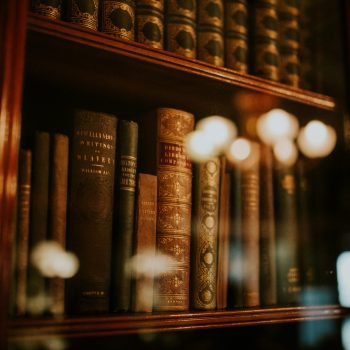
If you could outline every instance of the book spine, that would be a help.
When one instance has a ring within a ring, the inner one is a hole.
[[[225,1],[225,67],[241,72],[248,73],[248,53],[249,49],[248,40],[248,8],[246,0],[233,0],[229,1]]]
[[[49,200],[50,204],[49,238],[60,244],[60,246],[65,249],[66,241],[67,211],[68,172],[69,144],[68,136],[61,134],[54,134],[52,141],[51,177],[50,190],[50,196]],[[49,292],[51,299],[51,313],[55,315],[60,315],[64,314],[65,293],[65,284],[62,278],[55,277],[49,280]]]
[[[60,19],[62,14],[62,0],[32,0],[31,2],[31,6],[30,8],[32,12],[48,17],[55,19]]]
[[[192,185],[192,164],[185,151],[184,141],[185,135],[193,130],[194,124],[194,115],[188,112],[169,108],[158,108],[157,113],[158,120],[157,163],[158,195],[157,224],[157,253],[168,257],[170,261],[167,271],[160,273],[156,280],[155,290],[154,307],[157,310],[171,311],[178,310],[188,310],[189,304],[190,245],[191,227]]]
[[[152,312],[153,306],[154,264],[153,266],[156,252],[156,231],[157,209],[157,177],[151,174],[139,173],[138,177],[137,196],[137,208],[134,252],[136,259],[136,266],[133,271],[134,282],[133,287],[132,310],[136,312]]]
[[[224,12],[223,4],[223,0],[200,0],[198,3],[197,32],[197,58],[199,59],[217,66],[224,66],[224,41],[223,32],[224,20],[223,16]]]
[[[278,6],[279,12],[279,18],[280,28],[279,33],[280,55],[280,82],[295,87],[299,87],[300,81],[299,44],[299,8],[297,4],[297,0],[292,1],[290,0],[279,0]]]
[[[112,296],[112,311],[129,311],[131,304],[131,274],[126,267],[132,256],[133,244],[134,222],[137,159],[138,141],[138,124],[132,121],[122,120],[118,122],[117,140],[117,162],[115,220],[115,227],[113,241],[113,252],[112,269],[113,273],[112,286],[113,295]]]
[[[32,154],[31,150],[27,150],[21,149],[19,156],[19,169],[18,192],[18,214],[17,218],[18,222],[17,231],[17,255],[16,282],[16,297],[15,301],[16,305],[16,315],[20,316],[26,314],[27,284],[28,260],[29,239],[30,217],[31,182],[32,160]]]
[[[166,50],[191,58],[196,58],[197,45],[196,24],[196,0],[183,0],[185,1],[168,0],[166,8]]]
[[[194,211],[194,226],[191,251],[192,258],[191,262],[192,266],[192,278],[191,303],[193,308],[209,310],[216,308],[216,294],[217,262],[218,213],[219,201],[220,161],[221,159],[215,158],[206,162],[197,165],[196,172],[195,188]]]
[[[67,20],[70,22],[75,23],[84,27],[94,30],[98,30],[98,22],[99,4],[99,0],[68,0],[67,5]]]
[[[271,149],[268,145],[261,144],[260,180],[260,272],[260,285],[261,305],[275,305],[277,301],[276,272],[276,244],[274,198],[273,179],[273,154]]]
[[[280,55],[278,45],[278,29],[279,25],[277,9],[277,0],[258,0],[254,2],[253,15],[253,19],[254,23],[253,28],[253,64],[253,74],[254,74],[263,78],[275,81],[279,81],[279,69]]]
[[[118,0],[120,1],[103,0],[102,3],[101,27],[101,31],[114,36],[125,39],[130,40],[134,40],[135,26],[135,6],[134,1],[130,0]]]
[[[144,44],[154,48],[160,49],[164,48],[164,0],[139,0],[136,4],[136,35],[137,41]]]
[[[70,181],[69,206],[69,235],[68,246],[78,257],[80,266],[77,274],[67,281],[67,307],[69,313],[80,313],[107,312],[109,308],[111,265],[111,255],[114,189],[115,154],[116,146],[116,128],[117,120],[113,115],[83,110],[75,110],[72,140]]]

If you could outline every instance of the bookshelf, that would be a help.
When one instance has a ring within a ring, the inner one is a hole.
[[[14,228],[16,183],[17,179],[17,162],[21,133],[21,125],[31,125],[24,111],[21,121],[22,89],[27,93],[23,100],[25,105],[30,100],[32,92],[43,92],[47,87],[53,91],[48,94],[77,94],[77,100],[97,96],[96,104],[110,108],[113,98],[126,109],[137,99],[138,105],[134,110],[169,104],[185,109],[195,110],[199,117],[209,114],[222,114],[234,117],[238,112],[232,97],[242,94],[265,97],[268,101],[267,108],[272,104],[304,116],[315,113],[326,119],[336,119],[339,107],[335,98],[269,81],[250,75],[238,73],[226,68],[215,67],[204,62],[179,56],[170,52],[153,49],[136,42],[119,40],[99,32],[90,31],[62,21],[55,21],[27,12],[27,1],[12,1],[1,5],[1,39],[6,38],[1,45],[1,75],[0,146],[0,284],[0,300],[10,301],[10,283],[12,235]],[[341,319],[349,313],[339,305],[310,306],[260,308],[204,312],[155,313],[147,315],[137,314],[109,315],[78,317],[18,319],[9,317],[6,308],[1,309],[0,324],[4,324],[0,331],[0,346],[8,342],[47,338],[53,336],[76,338],[155,332],[181,331],[230,327],[267,325],[314,320]]]

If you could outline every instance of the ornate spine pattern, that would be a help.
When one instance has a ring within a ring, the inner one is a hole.
[[[280,82],[296,87],[299,87],[300,80],[299,57],[299,9],[297,5],[297,0],[279,0],[279,15],[280,29],[279,33],[280,51]]]
[[[67,10],[67,18],[69,22],[75,23],[93,30],[98,30],[98,20],[99,4],[99,0],[69,0]]]
[[[102,4],[102,9],[101,22],[102,32],[121,38],[130,40],[134,40],[135,24],[135,6],[134,1],[130,0],[120,0],[118,1],[104,0]]]
[[[257,0],[254,4],[254,21],[253,38],[254,42],[253,61],[253,73],[261,77],[279,82],[279,67],[280,57],[278,45],[278,30],[279,24],[277,10],[277,0]]]
[[[191,58],[196,58],[196,47],[197,43],[196,26],[196,0],[167,0],[166,15],[166,50]]]
[[[70,183],[70,205],[69,209],[70,221],[68,246],[79,258],[80,265],[77,275],[67,281],[68,287],[68,308],[70,313],[82,313],[105,312],[109,311],[111,264],[111,253],[113,214],[116,131],[117,119],[112,115],[77,109],[74,113],[74,123],[72,141]]]
[[[113,263],[112,267],[113,271],[112,288],[113,292],[112,301],[112,311],[128,311],[131,306],[131,274],[125,268],[129,262],[132,256],[133,245],[134,217],[136,182],[137,154],[138,146],[138,124],[132,121],[122,120],[118,124],[117,161],[116,194],[116,216],[115,221],[116,227],[113,239]]]
[[[197,52],[198,59],[202,60],[217,66],[224,66],[224,37],[223,39],[224,13],[223,0],[198,0],[197,39],[198,39]]]
[[[240,72],[248,73],[248,9],[246,0],[231,0],[225,2],[225,49],[226,67],[233,69]]]
[[[31,3],[31,11],[38,14],[55,19],[59,19],[61,18],[62,10],[62,0],[32,0]]]
[[[217,266],[217,249],[218,227],[219,190],[220,170],[220,162],[219,158],[215,158],[204,163],[197,165],[196,174],[195,193],[194,230],[192,240],[192,270],[191,268],[193,285],[191,293],[192,298],[192,307],[196,309],[216,309],[216,288]]]
[[[164,0],[139,0],[136,4],[136,29],[137,41],[152,47],[160,49],[163,49],[164,45]]]
[[[189,289],[190,255],[192,176],[192,165],[185,151],[184,142],[185,135],[194,129],[194,114],[179,110],[167,108],[159,108],[157,112],[158,124],[157,130],[158,139],[157,144],[158,148],[157,153],[158,203],[157,218],[157,250],[159,254],[164,254],[170,258],[169,268],[156,279],[154,304],[156,310],[187,310],[189,306]]]

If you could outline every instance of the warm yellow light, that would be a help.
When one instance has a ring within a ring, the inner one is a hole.
[[[198,162],[203,162],[208,160],[217,155],[218,151],[214,145],[212,139],[208,137],[206,133],[201,130],[195,130],[195,131],[188,133],[185,138],[185,143],[186,151],[188,155],[193,161]]]
[[[260,116],[257,122],[257,133],[260,139],[267,144],[273,145],[279,140],[283,138],[287,138],[292,139],[296,138],[299,128],[299,124],[297,118],[293,115],[281,109],[272,109],[272,110]]]
[[[327,125],[322,122],[317,120],[313,120],[308,123],[305,127],[301,129],[297,142],[300,149],[307,157],[312,158],[324,157],[330,154],[334,148],[336,143],[336,133],[333,127]]]
[[[230,145],[228,153],[229,158],[233,161],[242,161],[246,159],[250,156],[251,152],[251,146],[250,142],[246,139],[242,138],[238,138]]]
[[[281,139],[274,145],[273,150],[275,156],[278,161],[283,164],[287,166],[292,166],[296,162],[298,155],[297,147],[296,146],[293,141],[292,141],[288,139]]]

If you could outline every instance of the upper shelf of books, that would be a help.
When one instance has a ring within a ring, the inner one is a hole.
[[[206,113],[233,113],[236,94],[251,93],[266,96],[275,100],[275,104],[299,109],[312,107],[324,111],[335,111],[336,105],[334,98],[313,92],[293,87],[229,69],[212,65],[199,60],[184,57],[164,50],[154,49],[136,42],[116,38],[103,33],[94,31],[63,21],[48,19],[40,15],[28,14],[28,34],[26,63],[28,76],[42,82],[64,87],[70,91],[84,91],[93,95],[126,100],[132,103],[154,105],[166,104]]]

